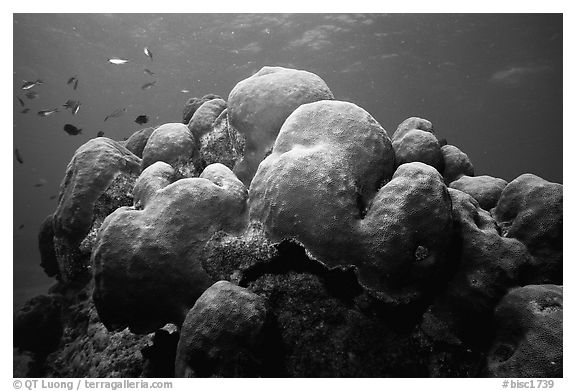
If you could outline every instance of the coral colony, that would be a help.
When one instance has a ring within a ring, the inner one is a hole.
[[[423,118],[409,117],[390,135],[368,112],[353,103],[337,101],[323,79],[309,72],[278,67],[265,67],[233,88],[227,101],[214,94],[188,100],[181,122],[140,129],[124,142],[98,136],[83,145],[74,153],[61,183],[58,206],[40,228],[39,241],[44,271],[58,280],[49,293],[30,300],[15,316],[15,373],[22,376],[91,377],[207,377],[211,376],[346,377],[562,377],[562,186],[527,173],[509,182],[489,176],[475,176],[472,163],[463,151],[439,138],[442,131]]]

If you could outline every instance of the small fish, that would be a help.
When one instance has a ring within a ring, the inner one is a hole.
[[[150,82],[145,84],[141,87],[143,90],[146,90],[152,87],[156,84],[156,81],[152,81],[154,82]]]
[[[81,101],[67,100],[63,106],[64,107],[67,109],[71,109],[70,110],[73,115],[76,115],[78,112],[81,105]]]
[[[186,89],[182,89],[180,92],[184,94],[190,93],[190,91]]]
[[[440,147],[445,146],[448,144],[446,138],[442,138],[438,140]]]
[[[25,225],[23,224],[22,223],[19,227],[20,230],[24,228]]]
[[[65,131],[70,135],[77,135],[81,133],[82,129],[80,129],[75,126],[70,124],[66,124],[65,126],[64,124],[64,131]]]
[[[78,85],[78,80],[77,76],[74,76],[69,79],[68,79],[67,83],[68,85],[73,84],[73,89],[76,90]]]
[[[74,107],[74,106],[77,102],[73,100],[68,99],[63,105],[64,108],[68,109]]]
[[[152,62],[153,60],[153,56],[149,49],[146,46],[144,49],[144,54],[149,57]]]
[[[105,117],[104,121],[105,121],[110,118],[117,118],[124,114],[127,110],[126,108],[121,108],[123,109],[118,109],[113,112]]]
[[[25,95],[28,99],[32,100],[36,99],[39,95],[37,92],[33,91],[28,91]]]
[[[33,82],[28,81],[24,81],[24,83],[21,87],[21,89],[26,90],[30,89],[36,86],[37,85],[43,84],[43,81],[39,79],[35,80],[37,81],[31,81]]]
[[[24,114],[29,112],[30,109],[29,108],[25,108],[19,113],[24,113]]]
[[[59,111],[57,108],[53,108],[55,109],[47,110],[42,110],[37,113],[38,115],[42,117],[46,117],[55,113]]]
[[[145,72],[150,75],[151,75],[151,76],[155,74],[155,73],[148,69],[144,69],[144,73]]]
[[[41,179],[33,186],[36,187],[42,187],[48,182],[44,179]]]
[[[129,62],[130,61],[126,59],[114,58],[109,58],[106,60],[112,64],[116,65],[120,65],[125,64]]]
[[[20,98],[19,97],[17,98],[21,106],[24,107],[25,105],[24,101]]]
[[[17,148],[14,150],[15,156],[17,160],[20,164],[23,164],[24,162],[19,150]]]
[[[52,195],[48,198],[51,200],[58,198],[57,197],[57,195]]]
[[[147,123],[149,119],[147,115],[141,115],[137,117],[134,122],[135,122],[140,125],[145,124]]]
[[[102,131],[98,131],[97,136],[97,137],[101,137],[104,136],[105,133]]]

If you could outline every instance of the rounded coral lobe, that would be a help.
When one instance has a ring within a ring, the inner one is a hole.
[[[352,264],[357,266],[360,282],[377,294],[402,302],[414,300],[422,294],[426,273],[439,269],[443,262],[450,225],[450,200],[442,178],[434,168],[422,163],[403,164],[394,173],[395,157],[391,142],[385,130],[363,109],[351,103],[335,101],[319,101],[301,106],[290,115],[280,130],[271,154],[262,162],[250,188],[250,218],[262,222],[273,239],[293,237],[302,242],[313,256],[330,267]],[[428,249],[429,255],[416,262],[414,252],[419,246]]]
[[[246,147],[243,161],[238,164],[234,171],[243,182],[248,186],[267,151],[273,143],[281,127],[288,116],[301,105],[316,101],[334,98],[332,93],[324,81],[318,76],[310,72],[280,67],[263,67],[260,71],[248,78],[239,82],[231,91],[228,98],[229,121],[232,127],[245,136],[246,140]]]

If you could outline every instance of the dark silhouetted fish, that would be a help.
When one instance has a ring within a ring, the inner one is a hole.
[[[29,108],[25,108],[20,112],[23,113],[28,113],[30,109]]]
[[[73,84],[73,89],[76,90],[78,85],[78,80],[77,76],[74,76],[69,79],[68,79],[67,83],[68,85]]]
[[[438,141],[440,145],[440,147],[444,146],[448,144],[446,138],[442,138],[438,140]]]
[[[140,125],[145,124],[147,123],[149,119],[147,115],[141,115],[137,117],[134,122],[135,122]]]
[[[24,162],[19,150],[17,148],[14,150],[15,156],[17,160],[20,164],[23,164]]]
[[[152,75],[150,76],[154,75],[154,71],[153,73],[152,71],[148,69],[144,69],[144,73],[145,72],[150,75]]]
[[[143,90],[146,90],[152,87],[156,84],[156,81],[152,81],[154,82],[150,82],[145,84],[141,87]]]
[[[69,109],[73,107],[78,102],[76,101],[68,99],[63,105],[64,108]]]
[[[39,95],[37,92],[33,91],[28,91],[25,95],[28,99],[32,100],[36,99]]]
[[[98,131],[97,136],[97,137],[101,137],[104,136],[105,133],[102,131]]]
[[[22,223],[19,227],[19,229],[23,229],[25,225],[23,224]]]
[[[51,200],[58,198],[57,197],[57,195],[52,195],[48,198]]]
[[[114,58],[108,58],[107,61],[112,64],[117,65],[121,65],[125,64],[129,62],[130,61],[126,59]]]
[[[123,115],[127,110],[126,108],[121,108],[123,109],[118,109],[113,112],[105,117],[104,121],[105,121],[110,118],[117,118]]]
[[[65,126],[64,124],[64,131],[65,131],[70,135],[75,135],[73,136],[80,134],[82,130],[70,124],[66,124]]]
[[[145,46],[144,51],[145,55],[149,57],[152,62],[153,60],[153,56],[149,49],[146,47]]]
[[[25,105],[24,101],[20,98],[19,97],[17,98],[21,106],[24,107]]]
[[[53,108],[55,109],[47,110],[42,110],[37,113],[38,115],[42,117],[46,117],[55,113],[59,111],[57,108]]]
[[[36,86],[37,85],[43,84],[43,81],[39,79],[38,80],[30,82],[31,81],[24,81],[24,83],[21,87],[21,89],[26,90],[30,89]]]
[[[74,115],[76,115],[79,110],[81,103],[80,101],[69,100],[68,99],[64,105],[62,106],[66,108],[66,109],[70,109],[71,113]]]
[[[41,179],[33,186],[38,187],[42,187],[48,182],[44,179]]]

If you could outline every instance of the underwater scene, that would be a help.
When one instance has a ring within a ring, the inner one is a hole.
[[[562,14],[13,14],[13,247],[14,377],[374,377],[456,377],[563,378],[563,317]]]

